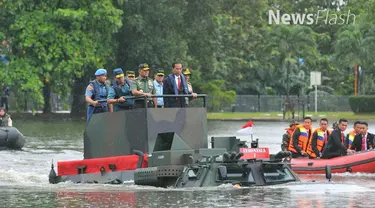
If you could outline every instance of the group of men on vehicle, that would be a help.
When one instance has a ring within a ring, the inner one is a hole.
[[[325,118],[320,119],[320,126],[314,130],[312,128],[312,119],[309,117],[305,117],[303,125],[298,124],[297,122],[292,122],[286,132],[283,136],[283,141],[281,147],[283,151],[290,151],[293,158],[303,157],[316,158],[324,158],[328,159],[353,153],[357,151],[362,151],[374,148],[374,134],[368,133],[368,122],[355,121],[354,128],[350,133],[345,136],[344,133],[348,125],[348,121],[345,119],[341,119],[333,125],[333,130],[328,130],[328,120]]]
[[[196,98],[197,94],[193,92],[192,86],[189,80],[190,80],[191,70],[187,68],[183,69],[181,63],[172,63],[172,73],[167,76],[165,76],[163,69],[158,69],[154,74],[154,80],[149,77],[150,68],[148,64],[144,63],[139,65],[138,70],[139,76],[135,77],[135,71],[127,71],[126,76],[121,68],[113,69],[113,79],[108,85],[107,80],[107,69],[98,69],[95,73],[96,79],[89,84],[86,89],[85,97],[88,104],[87,115],[87,121],[89,121],[92,115],[96,113],[109,112],[133,109],[134,108],[145,108],[143,107],[155,108],[186,107],[190,100],[186,97],[178,97],[177,95],[191,95],[191,99]],[[170,96],[163,97],[163,95],[174,95],[177,97]]]

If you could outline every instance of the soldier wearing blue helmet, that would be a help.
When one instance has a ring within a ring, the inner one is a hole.
[[[104,69],[98,69],[95,73],[96,78],[95,80],[90,82],[90,83],[87,87],[85,92],[86,102],[88,103],[87,116],[87,122],[89,121],[92,115],[92,114],[99,113],[108,112],[107,98],[109,90],[109,86],[105,83],[107,76],[107,71]]]
[[[113,75],[115,79],[112,83],[111,87],[109,89],[108,97],[107,97],[109,105],[110,104],[114,104],[114,110],[116,111],[133,109],[134,101],[132,98],[128,98],[132,96],[130,89],[130,86],[132,82],[131,80],[124,76],[124,71],[120,68],[118,68],[113,71]]]

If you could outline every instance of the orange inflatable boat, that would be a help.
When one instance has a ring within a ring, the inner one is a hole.
[[[375,149],[373,150],[369,150],[355,153],[350,155],[338,157],[330,159],[319,159],[297,158],[293,158],[291,161],[291,166],[293,171],[298,174],[325,174],[325,166],[327,165],[331,167],[332,173],[339,173],[350,172],[357,173],[355,172],[368,173],[375,173]]]

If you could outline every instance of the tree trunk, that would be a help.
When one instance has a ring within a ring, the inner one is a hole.
[[[80,78],[76,78],[73,85],[72,94],[73,98],[71,110],[71,116],[82,116],[86,115],[86,107],[85,94],[85,90],[87,86],[86,77],[84,76]]]
[[[50,110],[52,110],[50,101],[51,97],[51,86],[48,80],[45,80],[44,82],[43,93],[44,101],[43,114],[49,114],[53,112]]]
[[[27,101],[26,94],[25,92],[24,105],[24,112],[27,112],[28,110]]]

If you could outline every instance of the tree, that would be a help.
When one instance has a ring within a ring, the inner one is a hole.
[[[268,59],[275,67],[271,76],[279,78],[273,80],[273,85],[277,90],[279,94],[286,94],[288,97],[292,88],[299,85],[301,87],[305,85],[305,80],[301,80],[299,71],[300,69],[297,65],[297,61],[298,57],[303,57],[304,61],[314,57],[315,52],[316,54],[316,44],[313,35],[314,34],[311,28],[304,26],[294,26],[276,25],[268,28],[267,33],[267,39],[268,43],[265,47],[265,51],[272,55]]]
[[[49,1],[48,3],[36,2],[30,5],[30,2],[12,1],[6,2],[7,8],[5,11],[9,14],[16,13],[18,14],[7,30],[12,43],[13,52],[11,57],[12,61],[8,69],[8,79],[15,80],[20,80],[17,84],[19,87],[18,91],[25,91],[40,103],[44,105],[44,113],[50,113],[51,109],[50,104],[50,96],[51,90],[57,92],[61,95],[67,95],[71,89],[71,85],[67,84],[85,75],[87,68],[102,66],[106,63],[106,58],[111,56],[111,49],[102,43],[111,40],[112,34],[117,31],[122,24],[120,18],[122,11],[114,8],[110,0],[105,0],[101,1],[84,2],[64,1]],[[25,70],[29,71],[20,77],[20,72]]]
[[[207,107],[209,111],[214,111],[214,112],[223,110],[226,108],[230,107],[230,105],[234,103],[236,98],[236,92],[232,90],[226,90],[225,80],[214,80],[202,86],[202,91],[207,94],[209,98],[208,105]]]

